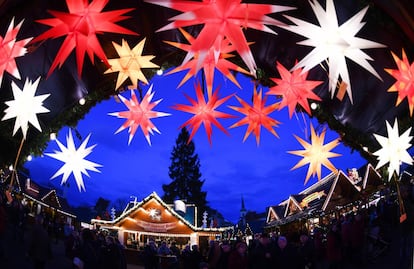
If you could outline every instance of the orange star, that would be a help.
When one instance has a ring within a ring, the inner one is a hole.
[[[396,103],[396,107],[402,102],[404,98],[408,98],[407,99],[409,105],[410,115],[411,117],[413,112],[414,106],[414,63],[410,64],[403,48],[402,53],[402,59],[400,59],[392,52],[391,52],[395,62],[397,64],[398,70],[390,69],[384,69],[397,80],[388,90],[388,92],[398,92],[398,97]]]
[[[311,125],[311,145],[307,142],[295,135],[294,136],[298,141],[304,148],[304,150],[288,151],[288,153],[303,157],[291,170],[293,170],[303,166],[309,163],[309,166],[304,185],[307,183],[311,175],[313,176],[317,175],[319,180],[321,180],[321,169],[323,165],[333,172],[336,171],[335,166],[330,162],[329,158],[341,156],[341,154],[329,152],[339,144],[339,139],[336,139],[324,145],[324,140],[326,132],[325,128],[319,136],[317,135],[312,124]]]
[[[245,115],[245,117],[231,126],[229,127],[232,128],[237,127],[248,124],[248,127],[244,136],[243,141],[244,142],[252,131],[256,137],[256,142],[258,146],[260,143],[260,136],[261,126],[265,127],[265,128],[275,136],[279,138],[277,132],[272,128],[278,126],[280,122],[268,116],[269,114],[273,112],[279,108],[279,103],[275,103],[268,106],[265,106],[267,99],[266,97],[262,99],[262,89],[258,93],[255,88],[253,91],[253,106],[251,106],[243,100],[237,96],[236,97],[242,106],[242,107],[229,106],[230,108],[239,112]]]
[[[212,127],[211,124],[216,126],[226,134],[229,135],[227,131],[217,120],[217,118],[231,118],[236,117],[216,110],[216,109],[234,95],[230,95],[221,99],[218,98],[218,89],[213,93],[211,97],[208,98],[208,102],[206,104],[204,95],[202,91],[201,85],[199,83],[195,86],[196,91],[197,101],[193,99],[188,95],[184,94],[189,101],[193,105],[185,105],[179,104],[172,107],[175,109],[194,114],[194,116],[179,127],[189,126],[192,130],[188,141],[189,143],[199,128],[203,123],[207,134],[209,143],[211,144]]]

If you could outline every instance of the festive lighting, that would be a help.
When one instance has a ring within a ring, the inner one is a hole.
[[[407,151],[412,146],[411,141],[414,136],[410,136],[411,128],[407,129],[400,137],[399,134],[398,122],[396,118],[394,124],[393,128],[386,120],[386,125],[388,137],[386,137],[376,134],[374,136],[382,148],[373,153],[377,158],[379,162],[376,167],[376,170],[389,162],[388,171],[388,179],[390,180],[395,171],[398,176],[400,173],[400,164],[405,163],[410,165],[413,163],[413,159]]]
[[[85,159],[84,158],[88,156],[96,146],[96,144],[88,147],[86,147],[91,135],[90,133],[87,137],[78,148],[76,148],[71,131],[69,130],[68,134],[66,137],[66,142],[67,146],[64,146],[58,139],[56,142],[60,150],[60,151],[55,150],[54,153],[44,153],[48,156],[58,160],[64,162],[64,165],[50,178],[53,179],[61,175],[63,175],[61,182],[61,185],[65,184],[72,173],[77,185],[80,192],[82,191],[86,191],[84,184],[83,178],[83,174],[89,177],[88,170],[96,172],[101,172],[96,168],[103,166],[95,163]]]
[[[129,78],[133,89],[138,88],[138,81],[141,81],[148,85],[148,82],[142,71],[142,68],[159,68],[159,66],[150,61],[156,56],[150,55],[143,56],[142,54],[145,42],[145,38],[140,42],[131,50],[129,46],[128,42],[122,39],[122,44],[121,46],[112,41],[112,43],[118,54],[120,58],[110,59],[108,61],[111,66],[105,73],[119,72],[115,88],[116,91],[126,79]]]
[[[314,93],[313,89],[322,83],[324,81],[314,81],[306,80],[308,73],[307,71],[305,72],[300,68],[294,70],[290,72],[282,65],[278,61],[276,66],[281,78],[269,78],[278,85],[270,87],[267,94],[271,95],[282,96],[282,100],[280,104],[280,110],[284,107],[288,106],[290,119],[295,109],[298,104],[310,115],[311,115],[308,99],[316,100],[317,101],[321,101],[321,98]]]
[[[175,68],[167,73],[167,75],[185,70],[186,69],[190,69],[180,83],[178,87],[181,87],[190,77],[195,77],[199,70],[203,67],[204,74],[206,81],[208,96],[210,98],[212,94],[214,75],[215,69],[219,70],[224,75],[231,81],[240,88],[242,88],[230,71],[231,69],[240,73],[249,74],[248,71],[227,60],[229,58],[234,56],[229,53],[235,50],[234,46],[230,44],[228,39],[224,39],[221,43],[221,45],[218,58],[213,48],[209,49],[202,62],[199,61],[200,53],[196,53],[193,59],[180,66]],[[179,29],[189,43],[191,45],[174,42],[165,41],[166,43],[186,51],[190,52],[195,39],[188,33],[184,29]]]
[[[191,46],[191,50],[187,54],[184,60],[183,64],[190,60],[195,54],[199,54],[198,61],[200,65],[211,48],[214,48],[217,58],[220,53],[221,43],[226,37],[233,46],[246,64],[252,74],[255,75],[256,67],[254,59],[242,30],[245,28],[251,28],[271,33],[275,32],[265,25],[281,26],[285,24],[266,15],[270,13],[281,12],[294,9],[290,7],[274,5],[247,3],[241,3],[241,0],[215,0],[191,1],[169,0],[144,0],[146,2],[178,10],[184,13],[171,18],[172,22],[157,31],[161,31],[195,25],[203,24],[203,28]]]
[[[122,34],[136,35],[137,34],[114,23],[129,18],[123,15],[133,10],[133,8],[102,12],[109,0],[92,0],[92,2],[81,0],[66,0],[69,13],[58,11],[48,11],[55,18],[43,19],[36,21],[38,22],[53,27],[35,38],[31,43],[34,43],[50,39],[58,38],[66,35],[66,37],[51,66],[48,73],[48,78],[57,66],[61,67],[73,50],[76,49],[77,70],[79,76],[81,75],[85,53],[88,55],[92,63],[94,63],[94,54],[109,67],[108,61],[96,35],[108,32]]]
[[[396,107],[406,98],[409,105],[410,116],[412,116],[414,107],[414,62],[410,64],[406,55],[406,54],[403,48],[402,53],[402,59],[399,59],[392,51],[392,55],[395,62],[397,64],[398,70],[390,69],[384,69],[397,80],[388,90],[388,92],[398,92],[398,97],[396,103]]]
[[[322,165],[335,173],[336,169],[329,159],[329,158],[341,156],[341,154],[331,152],[332,149],[336,147],[339,143],[339,139],[336,139],[324,145],[326,130],[325,128],[320,135],[316,134],[315,129],[311,123],[311,144],[307,142],[299,137],[295,135],[294,136],[298,141],[304,148],[304,150],[287,151],[288,153],[303,157],[291,170],[299,168],[309,163],[308,171],[306,176],[304,186],[306,184],[311,176],[317,175],[318,180],[321,180],[321,173]]]
[[[43,101],[50,96],[50,94],[46,94],[35,96],[36,91],[40,81],[40,77],[35,81],[33,82],[28,79],[27,78],[21,91],[14,81],[11,83],[13,94],[15,99],[10,101],[6,101],[5,104],[9,107],[6,108],[4,118],[3,116],[2,121],[7,120],[12,118],[16,118],[13,133],[13,137],[19,128],[22,130],[23,136],[25,140],[28,128],[28,124],[30,123],[37,129],[41,132],[42,131],[37,116],[37,114],[50,112],[47,108],[43,107]]]
[[[32,38],[27,38],[22,40],[16,41],[16,39],[22,25],[23,21],[14,26],[14,17],[11,21],[9,26],[4,37],[0,36],[0,86],[2,83],[2,79],[5,71],[20,80],[21,79],[19,71],[15,61],[15,58],[23,56],[26,54],[27,50],[25,47]]]
[[[153,134],[153,131],[160,133],[160,132],[152,122],[150,119],[160,117],[168,116],[171,114],[167,113],[154,111],[152,110],[162,99],[152,102],[151,101],[154,95],[152,91],[152,84],[143,99],[140,104],[137,98],[134,90],[131,90],[131,99],[128,100],[121,95],[118,95],[120,99],[129,110],[127,111],[109,113],[109,115],[118,117],[126,119],[125,123],[114,133],[116,134],[122,131],[127,128],[129,133],[128,145],[129,145],[136,132],[136,130],[140,127],[149,145],[151,145],[150,135],[148,134]]]
[[[192,105],[185,105],[179,104],[172,107],[175,109],[194,114],[194,116],[190,119],[180,126],[180,128],[187,126],[191,129],[191,133],[188,142],[189,143],[199,128],[202,123],[205,128],[207,134],[208,140],[211,145],[212,141],[211,139],[212,131],[212,124],[228,135],[227,130],[218,122],[217,118],[231,118],[236,117],[229,114],[218,111],[216,109],[234,95],[230,95],[221,99],[218,98],[218,90],[215,91],[211,97],[209,97],[207,103],[206,103],[202,88],[200,84],[195,85],[196,91],[197,101],[193,99],[189,96],[185,94],[186,98]]]
[[[350,99],[351,103],[353,103],[351,84],[346,62],[346,57],[362,67],[381,80],[379,75],[367,60],[373,60],[362,49],[378,48],[385,47],[384,45],[355,36],[365,24],[362,20],[369,7],[366,7],[344,23],[339,26],[335,8],[333,0],[326,0],[326,9],[325,11],[318,1],[309,1],[310,4],[320,25],[320,26],[315,25],[302,20],[285,15],[289,19],[296,25],[282,26],[283,28],[308,38],[308,39],[297,43],[306,46],[315,47],[309,54],[293,67],[293,70],[303,67],[304,72],[311,69],[326,59],[329,66],[329,89],[333,99],[339,76],[342,80],[347,86],[346,91]]]
[[[276,137],[279,136],[273,128],[278,126],[280,122],[270,117],[269,114],[270,114],[279,108],[279,103],[275,103],[268,106],[266,104],[267,98],[262,98],[262,89],[258,93],[255,88],[253,91],[253,102],[252,106],[247,103],[243,100],[237,96],[236,97],[242,106],[243,107],[229,106],[229,107],[234,110],[239,112],[245,115],[245,117],[234,124],[230,128],[238,127],[244,125],[248,125],[243,141],[244,142],[252,131],[256,137],[256,144],[259,145],[260,143],[260,136],[261,126],[265,127],[266,129]]]

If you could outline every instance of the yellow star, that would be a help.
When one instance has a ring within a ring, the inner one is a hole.
[[[122,83],[128,78],[130,79],[132,84],[132,88],[137,88],[138,81],[141,81],[148,85],[148,82],[141,69],[144,68],[159,68],[159,66],[150,61],[156,56],[150,55],[143,56],[142,54],[144,45],[146,39],[145,38],[140,42],[131,50],[127,41],[122,40],[122,46],[112,41],[114,47],[120,58],[110,59],[108,61],[111,66],[104,74],[116,72],[119,72],[115,88],[115,90],[119,89]]]
[[[307,183],[311,175],[313,176],[317,175],[319,180],[321,180],[321,166],[323,165],[333,172],[337,171],[336,170],[335,166],[330,162],[329,158],[341,156],[341,154],[329,152],[339,144],[339,139],[336,139],[324,145],[324,140],[326,132],[325,128],[319,136],[317,135],[312,124],[311,125],[311,139],[312,145],[302,139],[294,135],[298,141],[304,148],[304,150],[288,151],[288,153],[304,157],[290,170],[293,170],[303,166],[309,163],[309,166],[304,185]]]

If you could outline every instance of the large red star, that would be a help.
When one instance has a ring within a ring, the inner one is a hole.
[[[308,99],[316,100],[317,101],[321,101],[321,98],[314,93],[313,89],[322,83],[324,81],[314,81],[306,80],[309,71],[303,72],[301,67],[290,72],[282,65],[277,61],[277,69],[281,77],[280,79],[276,78],[271,78],[277,85],[273,87],[269,88],[267,94],[272,95],[282,96],[282,100],[280,104],[280,109],[288,105],[290,119],[295,109],[298,104],[310,115],[311,113],[308,101]]]
[[[53,27],[35,38],[32,42],[33,43],[52,38],[57,38],[62,36],[66,37],[57,54],[48,72],[49,77],[57,66],[61,67],[71,52],[76,48],[76,55],[78,74],[81,75],[85,53],[87,53],[92,63],[94,63],[94,53],[109,67],[109,63],[96,35],[106,32],[135,35],[137,34],[114,23],[129,18],[123,15],[134,9],[124,9],[112,11],[101,12],[109,0],[94,0],[88,5],[88,1],[80,0],[66,0],[69,13],[58,11],[50,11],[48,12],[56,18],[38,20],[37,22]]]
[[[212,144],[211,135],[212,137],[212,124],[219,128],[222,131],[227,134],[228,134],[227,130],[218,122],[217,118],[232,118],[235,116],[228,114],[216,110],[216,109],[234,95],[230,95],[221,99],[218,98],[218,90],[215,91],[206,103],[204,95],[200,84],[195,85],[197,100],[192,99],[189,95],[184,94],[188,100],[192,105],[188,105],[178,104],[172,107],[175,109],[194,114],[194,116],[190,119],[180,126],[180,128],[187,126],[192,130],[188,141],[189,143],[201,125],[202,124],[204,125],[208,138],[209,143]]]
[[[230,128],[238,127],[244,125],[248,125],[243,141],[244,142],[252,131],[256,137],[256,142],[258,146],[260,143],[260,136],[261,126],[265,127],[265,128],[275,136],[278,137],[278,135],[273,128],[278,126],[280,122],[270,117],[269,114],[270,114],[279,108],[279,103],[274,103],[268,106],[266,104],[267,98],[262,98],[262,89],[258,93],[255,88],[253,91],[253,104],[252,106],[247,103],[239,97],[235,96],[242,106],[243,107],[229,106],[229,107],[245,115],[245,117],[234,124]]]
[[[265,25],[281,26],[286,24],[265,15],[276,12],[280,12],[295,9],[291,7],[263,4],[241,3],[241,0],[215,0],[191,1],[169,0],[144,0],[147,2],[178,10],[184,13],[171,18],[173,22],[164,27],[159,30],[160,31],[189,26],[204,24],[204,26],[193,44],[191,50],[184,61],[185,62],[192,58],[194,54],[200,53],[199,62],[203,61],[205,56],[212,47],[216,53],[217,58],[221,47],[221,43],[226,37],[235,48],[249,69],[252,74],[255,74],[256,66],[254,59],[243,32],[243,28],[251,28],[271,33],[275,33]]]

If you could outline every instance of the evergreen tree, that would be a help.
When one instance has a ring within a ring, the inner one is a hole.
[[[187,203],[192,203],[196,205],[198,209],[198,225],[201,225],[202,213],[205,211],[209,212],[209,208],[207,204],[206,197],[207,193],[201,190],[205,180],[201,180],[200,165],[200,161],[198,156],[195,152],[195,145],[193,141],[189,141],[189,134],[186,128],[182,128],[176,140],[176,144],[173,149],[171,155],[171,164],[169,167],[169,177],[171,178],[172,182],[168,184],[163,184],[162,186],[164,193],[162,199],[167,203],[172,203],[179,198]]]

